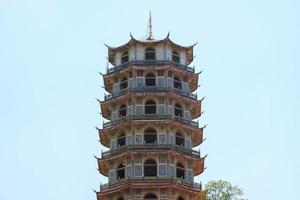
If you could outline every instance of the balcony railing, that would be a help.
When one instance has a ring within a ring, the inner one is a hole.
[[[103,123],[103,128],[105,129],[109,129],[120,124],[129,120],[168,120],[173,119],[178,122],[181,123],[196,127],[198,127],[198,122],[192,120],[191,116],[189,111],[183,111],[182,109],[180,116],[178,115],[174,115],[173,108],[171,105],[160,104],[148,105],[130,105],[127,107],[117,111],[113,111],[111,115],[111,121]]]
[[[193,181],[179,178],[175,177],[165,176],[158,176],[156,177],[129,177],[122,179],[117,180],[113,182],[111,182],[104,184],[100,184],[100,191],[103,190],[113,188],[116,184],[120,183],[139,182],[147,183],[148,182],[157,182],[155,183],[164,182],[172,182],[179,183],[183,185],[191,187],[191,186],[195,189],[202,190],[202,185],[201,183],[197,183]]]
[[[105,94],[104,98],[105,100],[109,100],[120,96],[127,93],[132,92],[174,92],[175,94],[191,98],[196,100],[197,98],[197,94],[189,93],[191,92],[186,92],[180,89],[174,87],[162,86],[137,86],[135,87],[129,87],[122,89],[117,92],[115,92],[112,94]]]
[[[161,115],[163,114],[155,114],[147,115],[149,114],[145,114],[141,115],[136,115],[124,116],[121,118],[113,121],[105,122],[103,124],[103,129],[106,130],[113,128],[116,126],[117,126],[130,120],[164,120],[173,119],[178,122],[194,127],[198,127],[199,124],[198,121],[194,121],[185,119],[182,117],[174,116],[171,114]]]
[[[190,72],[195,72],[195,68],[187,65],[182,64],[169,60],[131,60],[129,62],[112,67],[111,68],[107,67],[107,74],[110,74],[117,71],[125,69],[130,65],[140,66],[151,65],[158,66],[171,65],[181,69],[186,70]]]
[[[115,149],[112,149],[107,151],[101,152],[101,158],[104,159],[109,157],[112,156],[120,154],[129,150],[147,150],[145,151],[152,150],[174,150],[189,156],[193,156],[198,158],[201,156],[200,151],[198,151],[181,146],[173,144],[153,144],[150,143],[146,144],[134,144],[121,146]]]
[[[132,77],[127,80],[128,79],[122,80],[124,81],[114,83],[113,86],[112,94],[105,95],[105,100],[120,96],[128,92],[157,92],[155,91],[162,92],[173,92],[179,95],[181,95],[195,99],[197,99],[197,95],[190,92],[188,83],[186,82],[181,81],[168,77],[162,76],[159,76],[155,77]]]

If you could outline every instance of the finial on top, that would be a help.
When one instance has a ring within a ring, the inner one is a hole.
[[[146,39],[148,40],[152,40],[153,39],[152,26],[152,22],[151,11],[149,11],[149,17],[147,31]]]

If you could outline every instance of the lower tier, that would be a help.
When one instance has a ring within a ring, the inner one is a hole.
[[[205,200],[205,194],[202,190],[201,184],[187,184],[182,181],[174,179],[154,179],[137,179],[125,180],[116,184],[111,185],[107,184],[100,186],[100,192],[96,192],[97,196],[97,200]]]

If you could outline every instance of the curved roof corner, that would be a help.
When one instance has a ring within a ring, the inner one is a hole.
[[[179,49],[185,51],[187,60],[187,64],[190,64],[193,60],[193,48],[197,43],[194,44],[189,46],[184,46],[177,44],[171,40],[169,36],[170,34],[170,32],[168,32],[167,36],[163,39],[158,40],[154,39],[148,39],[142,40],[134,38],[132,34],[130,32],[130,40],[126,43],[120,46],[116,47],[112,47],[104,43],[105,45],[108,49],[108,54],[109,62],[114,65],[115,61],[115,56],[116,52],[120,51],[124,51],[131,47],[132,45],[137,44],[147,45],[152,44],[166,44]]]

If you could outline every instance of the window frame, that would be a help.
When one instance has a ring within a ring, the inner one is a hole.
[[[180,54],[176,51],[172,51],[172,62],[178,63],[179,65],[180,61]]]
[[[144,59],[148,61],[152,61],[156,60],[156,51],[154,47],[149,47],[145,49],[145,52]]]
[[[129,53],[130,52],[126,51],[122,53],[121,58],[121,64],[125,64],[129,62]]]
[[[157,162],[153,159],[150,158],[146,160],[143,164],[143,171],[144,173],[143,172],[144,177],[157,177],[158,175]],[[150,164],[146,162],[150,162],[148,161],[152,161],[155,163],[150,163]],[[155,176],[154,174],[155,171]],[[148,171],[147,169],[148,167]]]

